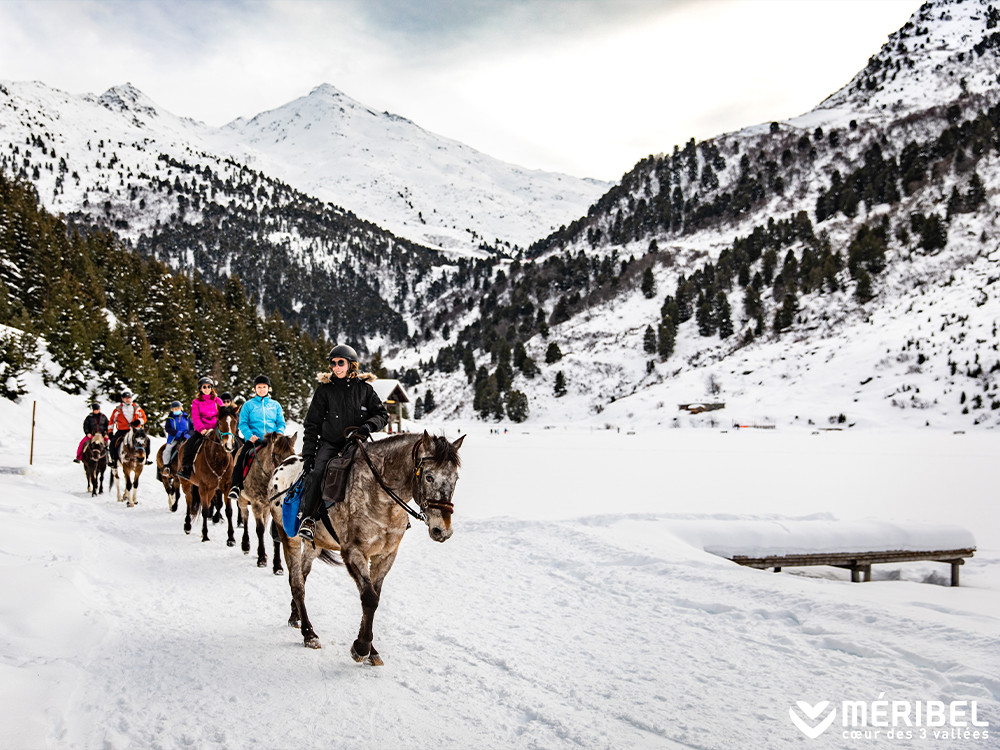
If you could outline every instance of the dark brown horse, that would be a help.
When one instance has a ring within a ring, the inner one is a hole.
[[[127,507],[133,507],[137,502],[137,490],[140,476],[145,466],[147,437],[144,429],[138,420],[133,420],[128,433],[122,437],[118,444],[119,461],[113,467],[112,475],[109,481],[109,487],[116,485],[117,496],[118,502],[127,501]],[[119,469],[124,475],[125,481],[124,496],[122,489],[122,481],[119,475]]]
[[[185,494],[187,507],[184,526],[185,533],[190,533],[193,519],[201,513],[203,519],[203,542],[209,541],[207,521],[212,514],[213,508],[220,507],[229,485],[234,462],[232,451],[235,447],[236,418],[235,411],[226,406],[219,410],[216,428],[203,438],[194,460],[190,479],[181,479],[181,486]],[[232,517],[232,502],[226,497],[225,503],[228,526],[227,546],[235,546],[235,540]],[[181,455],[190,448],[190,439],[178,450]]]
[[[104,494],[104,477],[108,461],[108,443],[102,433],[96,433],[88,440],[82,455],[82,461],[87,478],[88,489],[94,497],[99,493]]]
[[[157,476],[163,485],[168,498],[168,508],[172,513],[177,510],[181,493],[180,486],[180,479],[175,475],[180,465],[179,457],[184,440],[180,440],[173,453],[169,464],[164,464],[163,457],[166,448],[166,444],[160,447],[156,455]]]
[[[258,443],[255,457],[246,476],[238,502],[240,517],[244,526],[242,541],[242,549],[246,555],[250,550],[249,527],[249,518],[251,510],[256,523],[258,567],[266,567],[267,557],[264,541],[264,533],[270,517],[268,502],[268,490],[270,477],[277,466],[288,457],[294,455],[297,432],[290,437],[277,433],[271,433]],[[272,569],[275,575],[283,573],[280,550],[280,543],[276,534],[272,533],[274,548]]]
[[[459,453],[464,436],[454,442],[425,432],[421,435],[397,435],[364,446],[379,476],[375,476],[360,450],[349,472],[345,499],[329,509],[334,536],[320,523],[316,523],[315,544],[303,543],[299,537],[289,538],[282,527],[282,498],[271,501],[272,518],[284,548],[292,597],[289,625],[300,627],[305,647],[320,648],[320,642],[309,620],[305,606],[305,582],[317,556],[327,562],[336,562],[331,551],[337,551],[359,590],[363,614],[358,635],[350,650],[353,660],[375,666],[383,665],[382,659],[373,645],[373,618],[379,603],[383,580],[391,568],[403,535],[409,526],[409,514],[382,486],[391,488],[402,503],[415,502],[420,511],[410,513],[426,523],[430,537],[441,543],[451,537],[452,498],[458,477]],[[301,458],[292,456],[279,466],[272,476],[269,492],[272,499],[295,482],[301,471]]]

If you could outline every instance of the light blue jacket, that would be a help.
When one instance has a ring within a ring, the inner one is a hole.
[[[243,438],[247,440],[253,435],[262,438],[269,432],[285,433],[285,421],[281,405],[268,396],[255,396],[241,406],[238,428]]]

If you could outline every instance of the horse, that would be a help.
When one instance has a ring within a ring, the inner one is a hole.
[[[255,457],[245,478],[243,488],[238,500],[239,517],[243,524],[242,549],[245,555],[250,552],[249,521],[251,509],[256,522],[256,532],[258,540],[258,551],[257,567],[267,566],[267,556],[264,543],[264,530],[269,519],[268,502],[268,486],[271,475],[277,466],[288,457],[294,455],[297,432],[290,437],[277,433],[270,433],[257,444]],[[274,548],[273,573],[279,576],[283,571],[280,552],[280,543],[276,534],[272,533]]]
[[[108,461],[108,443],[102,433],[95,433],[86,444],[82,456],[82,461],[87,478],[88,490],[94,496],[104,492],[104,477]]]
[[[299,537],[289,538],[282,525],[282,493],[296,481],[301,472],[301,457],[289,457],[275,470],[269,483],[271,514],[285,553],[292,597],[288,626],[299,627],[306,647],[319,649],[321,645],[308,617],[305,605],[305,583],[315,559],[337,565],[336,550],[358,588],[362,607],[362,619],[357,638],[349,651],[355,662],[373,666],[383,666],[383,661],[373,645],[373,618],[379,603],[383,580],[393,565],[401,539],[409,527],[408,514],[426,523],[431,540],[443,542],[451,537],[452,498],[458,478],[459,452],[465,436],[451,443],[443,436],[431,436],[426,431],[421,435],[402,434],[376,441],[367,448],[359,442],[358,456],[349,470],[345,498],[330,509],[329,519],[335,534],[331,535],[325,523],[317,523],[314,543],[305,545]],[[408,503],[412,500],[421,510],[416,513]],[[395,487],[394,498],[388,492]]]
[[[147,438],[145,430],[139,420],[133,420],[128,433],[119,441],[118,446],[119,457],[118,462],[114,464],[109,486],[116,485],[117,497],[119,502],[127,500],[127,507],[133,507],[137,502],[137,490],[139,479],[145,465]],[[125,491],[123,496],[121,480],[119,473],[120,467],[124,474],[125,480]]]
[[[181,479],[181,486],[185,494],[187,509],[184,525],[184,532],[190,534],[193,520],[201,512],[203,519],[202,542],[209,541],[207,522],[212,510],[216,508],[215,522],[221,521],[221,499],[228,488],[234,462],[232,452],[235,447],[235,434],[237,423],[234,409],[223,407],[219,409],[216,428],[206,435],[194,460],[190,479]],[[226,496],[225,503],[228,526],[227,546],[235,546],[231,501]],[[182,455],[190,446],[190,441],[186,441],[178,452]],[[217,496],[220,502],[216,503]]]
[[[163,459],[166,444],[160,447],[156,455],[157,476],[163,485],[168,498],[168,509],[174,513],[178,508],[181,491],[179,478],[175,475],[179,466],[180,446],[184,444],[181,440],[174,451],[169,464],[164,464]],[[167,473],[163,473],[164,469],[168,469]]]

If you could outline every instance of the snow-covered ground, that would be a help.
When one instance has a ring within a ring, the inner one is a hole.
[[[87,400],[46,389],[28,375],[32,393],[18,404],[0,400],[0,694],[5,716],[0,748],[719,748],[1000,748],[1000,482],[995,435],[932,430],[821,432],[785,427],[776,430],[638,429],[634,433],[569,427],[491,430],[483,424],[430,425],[454,437],[467,430],[452,540],[435,545],[417,525],[406,535],[374,624],[384,668],[359,667],[347,653],[361,617],[357,593],[345,570],[318,566],[309,581],[310,614],[325,648],[304,650],[299,632],[288,628],[288,583],[224,543],[224,529],[214,526],[210,543],[185,534],[151,473],[144,474],[137,507],[129,509],[109,495],[88,497],[82,468],[71,463]],[[965,528],[979,547],[963,568],[961,588],[947,587],[949,566],[935,562],[875,566],[873,583],[852,584],[839,568],[800,568],[778,574],[741,567],[704,550],[706,538],[732,538],[733,530],[751,523],[806,528],[867,522]],[[958,705],[956,719],[934,727],[925,714],[902,740],[841,725],[842,701],[860,701],[876,712],[879,699],[913,707]],[[814,740],[795,724],[818,728],[829,707],[838,709],[831,725]],[[28,465],[32,400],[38,400],[34,464]]]

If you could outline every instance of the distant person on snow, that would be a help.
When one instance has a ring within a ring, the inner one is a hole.
[[[218,416],[219,409],[224,407],[223,401],[216,395],[214,379],[206,376],[201,378],[198,382],[199,393],[193,400],[191,406],[191,419],[193,426],[193,430],[185,445],[182,458],[183,465],[178,473],[179,477],[186,480],[190,479],[194,458],[205,436],[217,428]]]
[[[316,515],[321,502],[324,473],[328,462],[343,451],[350,439],[356,436],[364,440],[388,425],[388,414],[382,401],[369,382],[375,378],[369,373],[359,374],[358,354],[351,346],[338,345],[329,352],[330,371],[318,374],[319,381],[305,419],[302,457],[304,461],[303,471],[306,476],[301,503],[302,522],[298,536],[308,541],[314,539]]]
[[[257,447],[258,442],[271,432],[283,434],[286,426],[282,406],[270,397],[271,387],[269,376],[259,375],[254,382],[255,395],[241,406],[238,429],[245,442],[237,457],[231,478],[230,498],[234,500],[238,499],[250,459]]]
[[[129,432],[133,421],[138,420],[143,427],[147,422],[147,417],[143,409],[138,404],[133,402],[133,394],[127,389],[121,393],[121,401],[114,409],[110,418],[108,430],[111,442],[110,449],[111,462],[113,467],[117,465],[119,457],[119,444],[122,438]],[[149,456],[149,440],[147,436],[146,441],[146,452]],[[146,464],[151,464],[152,460],[147,460]]]
[[[83,424],[84,437],[79,444],[74,462],[81,463],[83,452],[87,443],[95,434],[108,432],[109,419],[103,414],[99,403],[95,402],[90,405],[92,412],[85,417]]]

